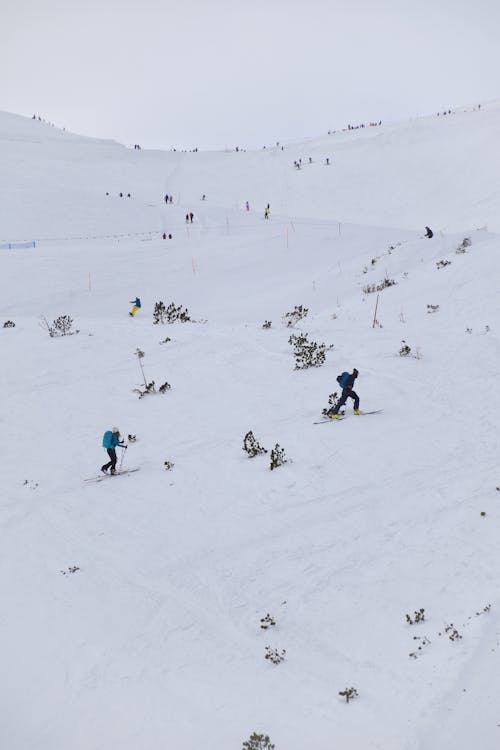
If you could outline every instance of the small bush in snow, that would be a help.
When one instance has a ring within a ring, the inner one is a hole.
[[[422,607],[419,611],[414,611],[413,617],[406,613],[406,620],[409,625],[416,624],[425,620],[425,611]]]
[[[372,293],[376,291],[381,291],[386,288],[397,284],[397,282],[392,279],[385,277],[382,281],[377,284],[373,283],[363,287],[363,291],[365,294]]]
[[[141,386],[133,389],[133,392],[138,394],[140,399],[145,395],[151,394],[156,392],[155,381],[151,381],[150,383],[145,383],[144,387]]]
[[[164,463],[165,468],[168,472],[169,471],[174,467],[174,463],[168,460],[167,459]]]
[[[402,341],[402,346],[400,350],[399,351],[399,356],[403,357],[408,356],[411,354],[411,347],[408,345],[406,343],[403,339]]]
[[[266,630],[276,625],[276,623],[273,617],[268,613],[265,617],[260,619],[260,624],[261,622],[260,628],[264,630]]]
[[[280,664],[285,659],[286,653],[285,649],[281,650],[281,652],[266,645],[265,651],[266,649],[265,659],[270,661],[274,664]]]
[[[144,387],[141,386],[133,389],[133,392],[138,394],[140,399],[141,398],[149,394],[156,393],[155,381],[154,380],[149,383],[146,383]],[[166,391],[171,389],[171,385],[166,381],[162,386],[159,387],[158,392],[164,394]]]
[[[338,695],[345,697],[346,703],[348,703],[356,697],[358,697],[358,693],[356,689],[353,687],[348,688],[346,687],[343,691],[339,691]]]
[[[142,361],[145,356],[144,352],[138,348],[137,348],[135,352],[142,375],[145,387],[141,386],[133,389],[133,392],[138,393],[139,398],[149,394],[156,393],[155,382],[154,380],[147,382],[144,371]],[[167,381],[161,386],[159,388],[159,392],[163,394],[167,391],[171,389],[171,385]]]
[[[171,341],[171,338],[167,336],[165,339],[159,342],[161,344],[165,344]]]
[[[451,261],[445,259],[437,262],[436,265],[438,270],[447,266],[451,264]]]
[[[8,320],[4,322],[3,327],[4,328],[11,328],[15,327],[15,323],[12,321]]]
[[[137,438],[135,434],[128,434],[128,442],[131,443],[136,442]]]
[[[338,400],[337,392],[334,393],[329,395],[328,400],[328,406],[322,409],[322,413],[325,417],[326,416],[334,409],[337,404],[339,399]],[[340,412],[343,413],[345,412]]]
[[[271,328],[272,322],[267,320],[263,323],[262,328],[267,329]]]
[[[408,657],[415,659],[419,658],[422,654],[424,648],[431,644],[431,641],[425,636],[421,637],[417,636],[413,636],[413,640],[420,642],[420,645],[418,646],[416,651],[410,653]]]
[[[455,252],[457,253],[455,254],[462,254],[466,253],[466,249],[472,245],[470,238],[466,237],[465,237],[457,248]]]
[[[271,451],[270,458],[270,469],[272,470],[282,465],[287,462],[286,454],[284,449],[279,446],[277,443]]]
[[[437,305],[427,304],[427,313],[429,314],[436,313],[438,310],[439,312],[439,305]]]
[[[462,636],[454,626],[453,623],[445,625],[444,632],[448,637],[452,641],[457,641],[462,639]],[[440,637],[443,633],[439,633]]]
[[[73,574],[80,570],[81,569],[77,566],[71,566],[66,569],[68,570],[61,570],[60,573],[66,576],[66,575]]]
[[[166,308],[162,301],[155,304],[153,315],[153,324],[166,323],[171,324],[177,322],[187,322],[191,321],[187,308],[182,309],[182,306],[177,306],[172,302]]]
[[[26,480],[28,479],[24,480],[23,485],[24,486],[28,487],[33,490],[37,488],[39,486],[38,483],[39,482],[34,482],[34,480]]]
[[[62,315],[53,321],[52,325],[49,324],[45,317],[42,318],[43,323],[47,329],[50,337],[57,337],[69,335],[73,335],[80,332],[77,330],[72,330],[73,320],[67,315]]]
[[[283,315],[282,319],[284,324],[288,327],[293,327],[299,321],[304,318],[308,315],[308,308],[306,308],[301,305],[295,306],[294,310]]]
[[[325,343],[319,344],[308,339],[308,333],[303,334],[292,334],[289,338],[288,343],[294,347],[295,369],[306,369],[312,367],[319,367],[324,364],[326,357],[326,352],[333,348],[333,344],[327,347]]]
[[[248,741],[243,742],[243,750],[274,750],[275,745],[270,742],[269,736],[261,734],[254,733],[253,732]]]
[[[255,438],[252,431],[248,431],[244,437],[243,446],[242,450],[247,453],[249,457],[254,457],[260,454],[267,453],[267,450],[261,446]]]

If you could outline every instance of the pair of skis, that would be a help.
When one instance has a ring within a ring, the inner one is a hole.
[[[104,473],[97,477],[94,477],[83,480],[86,482],[98,482],[102,481],[106,479],[115,477],[136,472],[140,470],[140,467],[127,470],[120,470],[115,472],[115,474],[104,474]]]
[[[341,421],[347,417],[345,416],[341,416],[333,420],[332,418],[326,417],[320,421],[312,423],[315,424],[320,424],[332,422]],[[364,411],[359,414],[354,416],[363,416],[371,414],[378,414],[382,412],[384,410],[374,410],[372,411]]]

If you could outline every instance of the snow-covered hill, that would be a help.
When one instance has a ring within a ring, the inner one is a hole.
[[[498,466],[499,242],[498,133],[500,106],[345,133],[258,153],[151,153],[57,131],[46,124],[6,114],[0,115],[0,236],[3,241],[36,240],[35,249],[0,249],[2,288],[0,328],[2,350],[0,444],[3,460],[0,517],[2,540],[0,640],[2,652],[2,746],[14,750],[155,750],[159,748],[237,750],[254,730],[268,734],[278,750],[328,750],[345,745],[362,750],[465,750],[475,741],[485,750],[498,748],[499,640],[500,635]],[[337,385],[336,374],[355,367],[362,410],[383,409],[382,414],[353,417],[350,404],[343,422],[314,425]],[[104,459],[101,434],[115,424],[138,439],[127,448],[123,465],[141,471],[92,484]],[[296,371],[289,336],[301,332],[332,347],[322,367]],[[269,450],[279,443],[289,462],[270,472],[269,453],[250,460],[241,448],[248,429]],[[193,322],[153,326],[152,309],[158,300],[188,307]],[[143,381],[135,353],[139,347],[147,380],[171,383],[171,391],[139,398],[131,391]],[[40,321],[71,315],[78,335],[51,339]],[[308,316],[290,330],[281,319],[298,304],[309,308]],[[376,327],[373,322],[377,294],[362,291],[387,279],[397,282],[379,293]],[[279,665],[264,659],[266,645],[287,655]],[[405,616],[424,608],[425,621],[409,626]],[[360,695],[347,705],[338,692],[352,686]],[[137,294],[144,306],[134,319],[127,314]],[[264,632],[259,622],[268,612],[277,624]],[[422,238],[425,223],[436,231],[432,241]],[[270,202],[272,218],[264,222],[262,209]],[[467,236],[471,242],[464,253],[455,252]],[[404,340],[412,355],[398,356]]]

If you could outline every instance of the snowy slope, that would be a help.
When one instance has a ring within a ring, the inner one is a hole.
[[[469,748],[473,739],[485,750],[498,748],[499,641],[498,452],[499,256],[496,136],[500,107],[333,136],[280,150],[255,153],[146,153],[57,131],[39,122],[2,114],[0,119],[2,239],[37,239],[36,249],[0,250],[3,283],[0,321],[13,320],[16,328],[0,328],[3,357],[0,446],[3,457],[1,515],[2,540],[0,641],[2,650],[2,748],[39,750],[240,748],[253,730],[269,734],[277,750],[325,749],[345,745],[364,750],[434,750],[441,747]],[[340,371],[357,366],[362,409],[383,408],[383,413],[334,423],[314,426]],[[281,316],[302,303],[310,312],[294,329],[333,346],[323,367],[297,372]],[[102,432],[115,424],[138,439],[128,447],[123,466],[142,467],[138,473],[88,484],[103,462]],[[249,460],[240,448],[249,429],[268,450],[278,442],[291,460],[271,473],[268,454]],[[187,306],[195,323],[153,326],[152,307],[159,300]],[[138,398],[131,390],[142,382],[134,351],[140,347],[147,379],[173,385],[169,393]],[[79,335],[51,339],[38,323],[66,313],[72,316]],[[379,294],[378,327],[372,327],[376,295],[362,289],[386,277],[398,282]],[[279,666],[264,659],[266,645],[287,652]],[[409,627],[404,616],[425,607],[425,622]],[[360,696],[347,706],[337,692],[353,685]],[[126,314],[136,294],[144,305],[134,320]],[[294,171],[293,159],[312,155],[315,163]],[[264,633],[259,620],[270,612],[277,625]],[[397,356],[404,339],[419,358]],[[426,222],[437,231],[432,241],[421,238]],[[472,242],[464,255],[454,252],[466,235]],[[463,638],[451,641],[444,629],[451,624]],[[266,201],[271,202],[271,221],[261,218]],[[161,203],[165,191],[174,194],[175,205]],[[195,224],[185,226],[184,214],[193,209]],[[331,167],[323,167],[324,153],[334,157]]]

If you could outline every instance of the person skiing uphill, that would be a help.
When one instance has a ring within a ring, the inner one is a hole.
[[[134,301],[130,301],[131,304],[133,304],[133,308],[132,309],[129,313],[129,315],[133,317],[136,313],[141,307],[141,303],[140,298],[136,297]]]
[[[117,458],[115,450],[117,446],[121,447],[125,449],[127,448],[121,440],[119,430],[116,426],[105,432],[103,436],[102,445],[107,451],[110,461],[101,467],[101,470],[105,475],[110,468],[110,474],[112,475],[116,474],[116,466]]]
[[[346,402],[348,398],[352,398],[354,401],[354,414],[357,415],[361,414],[359,407],[359,397],[353,389],[354,382],[358,376],[358,371],[355,367],[352,373],[344,372],[337,377],[337,381],[342,388],[342,392],[341,397],[335,407],[328,413],[328,417],[334,419],[339,417],[339,410]]]

